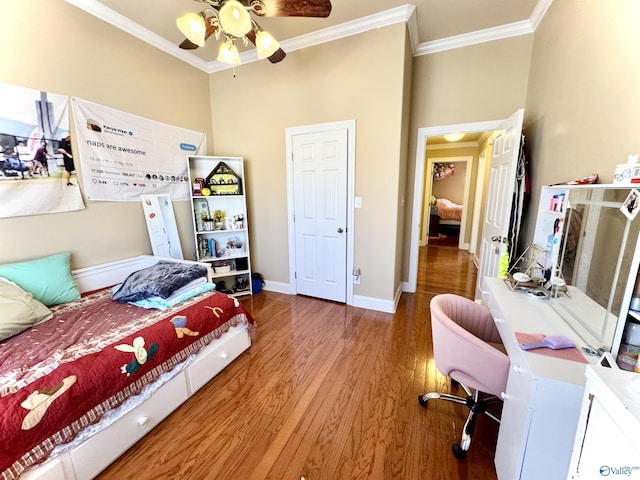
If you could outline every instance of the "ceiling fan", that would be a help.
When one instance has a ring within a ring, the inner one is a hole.
[[[234,41],[241,38],[245,46],[250,42],[255,45],[259,58],[266,58],[272,63],[280,62],[287,56],[272,35],[262,29],[250,14],[261,17],[314,17],[327,18],[332,10],[331,0],[194,0],[207,4],[206,8],[198,13],[189,13],[175,20],[179,29],[187,38],[178,46],[182,49],[191,50],[203,46],[206,40],[214,34],[217,40],[225,38],[219,49],[218,60],[236,64],[240,63],[239,55]]]

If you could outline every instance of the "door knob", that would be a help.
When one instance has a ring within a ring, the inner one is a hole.
[[[337,233],[343,233],[343,230],[340,226],[337,230]]]

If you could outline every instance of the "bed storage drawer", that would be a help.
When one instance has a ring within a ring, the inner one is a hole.
[[[100,432],[86,442],[71,451],[71,455],[77,480],[91,479],[107,466],[152,429],[189,397],[184,373],[180,373],[157,391],[142,404],[133,409],[115,422],[108,428]]]
[[[20,480],[66,480],[73,479],[72,467],[68,456],[63,454],[59,456],[33,468],[26,471],[20,476]]]
[[[244,351],[250,346],[251,342],[246,325],[241,326],[233,327],[221,337],[218,341],[211,344],[204,349],[194,363],[187,368],[187,376],[191,394],[198,390],[228,365]]]

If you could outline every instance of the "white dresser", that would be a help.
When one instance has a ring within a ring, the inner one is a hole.
[[[640,479],[640,374],[605,367],[597,365],[588,367],[586,371],[587,379],[568,478],[568,480],[601,478],[606,477]],[[634,386],[630,383],[633,378]]]
[[[484,285],[482,302],[490,308],[511,362],[511,368],[505,393],[501,424],[499,430],[495,459],[496,470],[499,480],[525,479],[530,480],[540,480],[567,479],[573,446],[577,428],[584,389],[586,364],[578,362],[550,357],[521,350],[515,336],[515,332],[551,335],[566,335],[573,339],[577,347],[581,348],[584,344],[550,306],[547,299],[534,297],[526,293],[512,292],[500,278],[486,278]],[[594,357],[588,361],[595,363],[598,359]]]

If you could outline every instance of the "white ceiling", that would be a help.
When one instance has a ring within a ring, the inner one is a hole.
[[[328,18],[259,18],[257,23],[276,37],[284,50],[288,52],[403,21],[408,24],[415,56],[533,32],[552,0],[414,0],[408,5],[406,0],[332,0],[332,12]],[[167,52],[204,71],[213,72],[225,69],[229,66],[214,60],[217,53],[217,42],[211,37],[204,47],[190,51],[181,50],[176,46],[185,39],[176,27],[175,19],[185,13],[202,11],[204,6],[201,1],[189,0],[66,0],[66,1]],[[253,49],[242,53],[242,63],[257,60]]]

